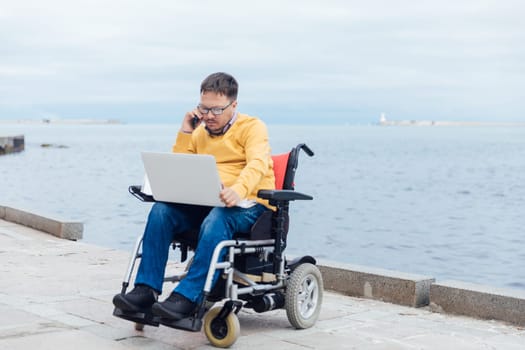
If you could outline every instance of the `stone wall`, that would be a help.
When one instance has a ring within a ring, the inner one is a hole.
[[[48,233],[60,238],[71,240],[78,240],[82,239],[83,233],[83,223],[80,222],[70,221],[46,217],[26,211],[5,206],[0,205],[0,219],[36,229],[40,231]]]
[[[0,155],[2,155],[15,152],[20,152],[24,150],[25,148],[25,144],[24,135],[19,135],[15,136],[0,136]]]

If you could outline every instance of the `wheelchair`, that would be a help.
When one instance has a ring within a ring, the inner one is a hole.
[[[276,190],[260,190],[257,197],[269,200],[276,210],[264,212],[252,227],[250,233],[236,233],[232,240],[221,241],[214,250],[204,287],[202,300],[190,316],[180,320],[163,319],[148,313],[124,311],[115,307],[113,315],[135,323],[135,329],[142,330],[145,325],[157,326],[161,324],[173,328],[196,332],[201,331],[203,325],[205,334],[212,345],[218,347],[230,347],[240,335],[240,325],[237,315],[241,308],[250,308],[259,313],[284,308],[290,324],[297,329],[304,329],[314,326],[320,313],[323,295],[323,281],[314,257],[306,255],[288,261],[284,253],[287,243],[287,236],[289,225],[289,202],[297,200],[313,200],[312,196],[294,191],[294,179],[301,149],[309,156],[314,156],[313,151],[305,144],[299,144],[287,153],[272,156],[276,183]],[[180,250],[180,263],[187,262],[185,272],[174,276],[165,276],[164,281],[178,282],[184,278],[191,261],[188,257],[188,253],[196,249],[198,232],[190,231],[178,237],[172,244],[173,248]],[[125,294],[130,282],[137,260],[141,258],[142,243],[143,235],[137,238],[120,293]],[[152,202],[154,198],[141,192],[141,186],[129,186],[129,192],[141,201]],[[223,271],[213,287],[212,280],[216,270]],[[220,253],[225,248],[227,252],[223,261],[219,261]],[[221,306],[212,306],[220,302]]]

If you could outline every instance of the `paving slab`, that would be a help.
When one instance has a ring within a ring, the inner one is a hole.
[[[111,299],[118,291],[131,253],[74,241],[64,240],[45,233],[0,219],[0,349],[95,349],[99,350],[136,349],[213,349],[202,332],[192,333],[164,327],[145,327],[144,331],[135,331],[132,323],[113,317]],[[241,336],[231,348],[238,349],[390,349],[525,349],[525,328],[498,321],[484,320],[433,312],[428,308],[416,308],[367,299],[347,296],[326,290],[319,321],[314,327],[304,330],[294,330],[288,322],[284,309],[258,314],[246,308],[240,311]],[[165,287],[166,294],[175,286],[169,282]],[[179,269],[182,265],[171,263],[170,268]]]

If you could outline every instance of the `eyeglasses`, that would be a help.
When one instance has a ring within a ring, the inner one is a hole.
[[[211,110],[212,114],[217,116],[222,114],[226,108],[227,109],[234,101],[231,101],[229,104],[224,107],[219,107],[205,108],[201,105],[199,104],[197,107],[200,113],[204,114],[202,115],[207,115]]]

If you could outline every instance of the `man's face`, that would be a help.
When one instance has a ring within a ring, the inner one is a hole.
[[[205,92],[201,94],[200,101],[200,106],[207,109],[214,108],[223,108],[228,105],[229,105],[220,115],[215,115],[210,111],[206,114],[201,113],[203,117],[203,121],[208,129],[213,133],[220,133],[233,116],[235,109],[237,105],[237,101],[233,101],[230,105],[230,100],[228,99],[226,95],[219,94],[212,92]]]

